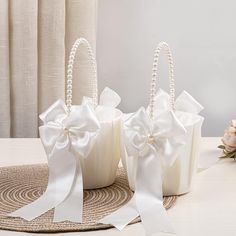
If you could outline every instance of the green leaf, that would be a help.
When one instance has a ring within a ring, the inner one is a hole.
[[[227,156],[221,156],[218,158],[227,158]]]
[[[227,152],[225,148],[223,151],[223,153],[226,155],[230,154],[228,151]]]
[[[223,145],[219,145],[218,148],[221,149],[225,149],[225,146]]]
[[[235,161],[236,159],[236,154],[235,152],[234,159]]]
[[[224,148],[223,152],[225,155],[229,155],[234,154],[236,153],[236,150],[234,150],[230,152],[225,149]]]
[[[232,158],[236,159],[236,149],[230,152],[229,152],[226,150],[224,145],[220,145],[217,147],[223,150],[223,154],[225,154],[219,158]]]
[[[233,158],[235,155],[235,153],[230,153],[225,156],[228,158]]]

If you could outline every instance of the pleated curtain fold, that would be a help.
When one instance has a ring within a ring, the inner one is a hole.
[[[39,121],[38,115],[59,98],[65,99],[65,78],[67,62],[67,58],[71,47],[76,38],[81,37],[88,38],[95,52],[96,42],[96,20],[97,0],[4,0],[0,0],[0,138],[17,137],[37,137]],[[79,104],[83,95],[90,96],[92,91],[90,77],[91,71],[86,53],[85,48],[81,48],[79,54],[79,62],[75,64],[74,72],[73,91],[73,100],[75,104]]]

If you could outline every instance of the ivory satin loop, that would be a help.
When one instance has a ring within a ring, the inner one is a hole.
[[[152,121],[143,107],[135,113],[125,116],[124,125],[124,141],[127,155],[126,159],[132,158],[136,160],[135,181],[135,193],[132,199],[125,205],[110,215],[107,216],[98,222],[110,225],[111,224],[120,230],[121,230],[134,219],[140,215],[142,223],[148,236],[160,232],[175,233],[170,223],[163,205],[162,188],[162,165],[171,165],[175,160],[180,149],[184,144],[181,137],[185,134],[185,130],[183,127],[178,121],[172,111],[164,112],[153,120]]]
[[[53,208],[55,209],[53,222],[68,220],[76,222],[82,222],[83,202],[83,186],[82,173],[80,164],[80,160],[87,157],[93,146],[100,127],[99,123],[93,110],[87,105],[77,106],[73,106],[69,114],[67,108],[62,100],[58,100],[45,112],[39,116],[44,123],[39,129],[41,139],[48,157],[49,173],[49,177],[47,189],[42,196],[35,201],[17,210],[9,215],[10,216],[23,218],[27,220],[32,220]]]

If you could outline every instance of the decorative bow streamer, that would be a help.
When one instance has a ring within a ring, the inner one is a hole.
[[[170,223],[163,205],[162,186],[162,165],[165,164],[170,165],[174,162],[180,148],[184,143],[181,142],[181,137],[185,134],[185,130],[181,124],[176,119],[174,114],[170,111],[163,113],[152,121],[143,107],[135,113],[128,117],[124,123],[125,143],[127,155],[138,158],[137,165],[136,176],[135,193],[131,200],[125,205],[110,215],[107,216],[98,222],[102,223],[114,225],[117,229],[121,230],[130,222],[140,215],[142,223],[146,231],[147,235],[152,235],[159,232],[175,233]]]
[[[46,190],[42,196],[35,201],[17,210],[8,216],[21,217],[27,220],[32,220],[53,208],[55,208],[53,221],[55,222],[69,220],[75,222],[82,222],[83,202],[83,184],[81,167],[79,158],[85,158],[87,157],[92,148],[100,126],[98,120],[89,105],[76,106],[72,106],[69,113],[66,106],[62,100],[57,100],[47,111],[40,115],[41,120],[43,121],[44,125],[39,128],[41,140],[43,144],[48,157],[49,175],[48,185]]]

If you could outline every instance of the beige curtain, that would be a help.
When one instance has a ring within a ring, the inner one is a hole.
[[[85,37],[90,41],[95,51],[96,29],[96,18],[97,0],[4,0],[0,0],[0,137],[38,137],[38,114],[43,111],[58,98],[64,99],[65,93],[65,75],[67,58],[70,49],[74,41],[77,37]],[[89,78],[90,69],[84,48],[80,48],[80,59],[75,68],[73,88],[73,99],[74,103],[80,103],[82,95],[91,95],[91,82]]]

